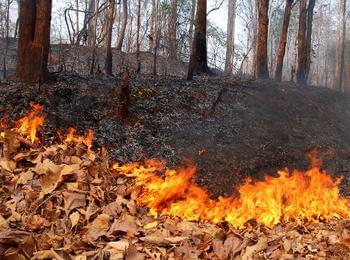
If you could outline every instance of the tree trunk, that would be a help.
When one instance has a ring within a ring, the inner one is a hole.
[[[20,81],[41,82],[45,79],[48,73],[47,65],[50,43],[50,29],[52,0],[22,0],[20,3],[20,16],[19,37],[16,73],[15,78]]]
[[[177,24],[177,0],[171,0],[171,20],[170,24],[169,41],[169,58],[172,59],[176,59],[177,49],[177,40],[176,36]]]
[[[92,32],[92,39],[90,45],[91,43],[92,50],[92,54],[90,68],[90,75],[94,74],[95,65],[96,61],[96,48],[97,30],[98,13],[99,5],[99,0],[94,0],[95,5],[94,10],[94,16],[92,26],[91,28]]]
[[[195,26],[195,30],[190,59],[188,71],[187,80],[193,80],[193,73],[208,73],[207,58],[206,30],[207,22],[206,12],[207,8],[207,0],[198,0],[196,17]]]
[[[123,0],[122,6],[123,5],[122,17],[122,21],[120,33],[117,41],[116,48],[119,51],[123,50],[122,49],[123,44],[125,36],[126,26],[127,26],[128,12],[127,0]]]
[[[94,32],[96,31],[95,24],[95,17],[94,17],[91,19],[89,18],[95,15],[97,15],[95,8],[96,4],[96,0],[90,0],[89,3],[88,11],[88,15],[87,20],[89,20],[88,25],[88,42],[87,40],[88,46],[93,47],[94,43],[93,44]]]
[[[136,52],[136,56],[137,64],[136,73],[139,74],[141,69],[140,52],[140,36],[141,12],[141,0],[138,0],[137,11],[137,24],[136,41],[136,48],[137,48]]]
[[[290,18],[294,0],[286,0],[285,6],[284,17],[283,21],[282,30],[279,43],[276,66],[275,79],[280,81],[282,79],[283,63],[286,47],[287,41],[288,31],[290,20]]]
[[[313,21],[313,19],[315,3],[316,0],[309,0],[309,2],[307,10],[307,23],[306,42],[306,53],[307,57],[306,76],[306,81],[307,83],[309,73],[310,71],[311,62],[312,42]]]
[[[236,9],[236,0],[229,0],[228,3],[228,13],[227,34],[226,54],[225,65],[225,74],[232,74],[233,68],[234,49],[235,29]]]
[[[339,9],[341,16],[338,29],[339,31],[337,42],[336,59],[336,63],[334,79],[334,89],[336,89],[339,91],[343,91],[342,85],[343,81],[344,72],[345,54],[345,48],[346,26],[346,0],[339,0]]]
[[[307,82],[307,46],[306,39],[307,13],[306,4],[307,0],[300,0],[299,13],[299,19],[298,40],[298,45],[297,72],[296,79],[298,84],[306,84]]]
[[[192,49],[193,33],[195,17],[196,7],[196,0],[192,0],[192,4],[190,17],[189,34],[188,32],[189,36],[189,45],[188,43],[189,49]]]
[[[256,77],[259,78],[265,79],[269,77],[267,58],[267,49],[268,31],[268,27],[269,21],[268,16],[269,4],[269,0],[262,0],[258,1],[258,12],[259,14],[258,19],[259,23],[258,28],[258,40],[257,44],[256,63]]]
[[[6,26],[5,24],[6,29],[5,42],[5,49],[3,59],[3,78],[7,78],[7,59],[9,44],[9,36],[10,18],[10,10],[11,0],[7,0],[6,11]]]
[[[114,20],[115,4],[115,0],[109,0],[109,4],[106,22],[106,32],[107,36],[105,42],[105,64],[104,66],[105,70],[105,74],[110,75],[112,75],[112,50],[111,46],[112,36],[113,26]]]

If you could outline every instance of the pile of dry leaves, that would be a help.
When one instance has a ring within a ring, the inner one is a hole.
[[[136,205],[135,201],[141,189],[133,184],[133,179],[116,173],[110,166],[103,151],[97,153],[92,151],[83,143],[70,143],[52,144],[44,146],[30,143],[15,132],[8,130],[0,134],[0,254],[2,259],[82,259],[245,259],[261,259],[328,258],[350,259],[350,221],[346,220],[303,226],[298,226],[294,223],[276,227],[272,230],[252,223],[244,230],[236,230],[226,223],[217,224],[185,222],[178,219],[161,216],[157,219],[147,216],[147,208]]]

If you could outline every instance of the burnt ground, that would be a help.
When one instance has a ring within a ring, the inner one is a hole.
[[[70,74],[58,76],[58,80],[41,86],[5,81],[0,82],[0,116],[8,112],[11,119],[19,118],[29,110],[31,102],[37,102],[44,106],[44,110],[47,118],[42,133],[48,138],[54,136],[57,128],[64,130],[71,126],[81,130],[92,128],[96,133],[96,147],[104,144],[107,148],[111,160],[124,162],[150,158],[166,159],[171,166],[178,166],[190,159],[198,166],[197,183],[208,188],[214,196],[230,193],[234,184],[241,181],[247,176],[260,179],[267,174],[275,174],[277,169],[285,167],[303,169],[309,165],[304,154],[317,146],[322,156],[324,168],[337,175],[345,175],[344,184],[350,182],[350,97],[325,88],[309,87],[298,87],[291,83],[278,83],[270,81],[244,81],[231,78],[197,78],[193,83],[175,78],[160,78],[153,80],[145,75],[131,80],[132,92],[131,107],[132,123],[119,121],[117,115],[119,79],[102,76],[91,78]]]

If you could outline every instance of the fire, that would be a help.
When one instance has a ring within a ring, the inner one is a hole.
[[[300,223],[311,222],[317,222],[325,220],[346,218],[350,216],[350,209],[348,205],[348,201],[340,196],[339,187],[341,179],[334,180],[315,163],[306,172],[296,171],[289,173],[287,169],[278,172],[279,177],[265,177],[264,181],[258,181],[254,183],[249,179],[237,189],[241,195],[237,198],[233,197],[220,197],[216,200],[212,199],[204,189],[196,185],[193,177],[197,169],[193,166],[177,170],[166,169],[162,162],[150,160],[143,164],[135,163],[123,165],[116,164],[112,167],[119,173],[135,178],[135,183],[143,188],[137,200],[139,205],[146,205],[149,209],[149,215],[157,216],[161,212],[171,216],[175,216],[190,221],[207,221],[215,223],[227,221],[237,228],[243,228],[251,219],[268,227],[272,227],[276,224],[294,220]]]
[[[32,143],[34,143],[36,139],[36,135],[37,131],[38,128],[43,125],[45,117],[43,114],[43,110],[41,106],[38,104],[34,104],[30,107],[32,107],[33,111],[29,113],[25,116],[17,121],[15,125],[16,125],[16,129],[18,132],[20,134],[26,138],[30,139]]]
[[[90,129],[86,131],[85,136],[82,136],[76,135],[76,129],[72,128],[69,128],[66,133],[66,137],[65,141],[68,143],[74,142],[79,143],[83,143],[87,146],[89,150],[92,148],[94,136],[94,131]]]

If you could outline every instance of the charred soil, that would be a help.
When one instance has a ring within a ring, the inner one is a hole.
[[[106,145],[110,160],[123,162],[134,161],[150,158],[164,159],[173,167],[192,161],[198,166],[198,172],[196,178],[198,184],[207,188],[213,196],[231,193],[233,186],[249,176],[260,179],[267,174],[276,174],[277,170],[285,167],[303,169],[308,168],[308,161],[304,154],[316,147],[320,152],[324,167],[331,173],[345,176],[344,183],[350,181],[347,177],[350,170],[350,136],[348,132],[350,128],[350,97],[325,88],[300,86],[289,83],[279,83],[268,81],[239,80],[232,78],[198,78],[191,82],[176,78],[163,78],[152,79],[149,75],[131,78],[130,120],[119,120],[117,111],[119,102],[118,94],[122,79],[102,76],[90,78],[71,74],[58,75],[57,81],[41,85],[31,85],[9,81],[2,81],[0,85],[0,116],[8,114],[10,119],[17,119],[31,109],[29,103],[38,103],[43,105],[46,116],[45,125],[40,134],[48,139],[54,138],[57,129],[65,130],[69,127],[74,127],[81,131],[91,128],[96,132],[96,146]]]

